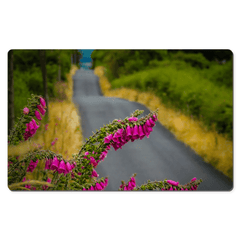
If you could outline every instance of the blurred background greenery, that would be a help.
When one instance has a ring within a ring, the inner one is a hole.
[[[19,117],[27,101],[31,94],[35,94],[44,96],[44,87],[40,61],[39,50],[10,50],[8,53],[8,59],[10,60],[11,53],[13,56],[13,76],[14,114],[14,122]],[[78,64],[81,57],[81,53],[77,50],[40,50],[45,52],[45,61],[47,84],[47,92],[50,102],[55,98],[59,98],[58,93],[55,88],[57,82],[66,82],[66,74],[70,72],[71,64]],[[8,127],[11,125],[9,123]]]
[[[151,91],[161,98],[166,105],[202,121],[208,129],[212,129],[232,140],[233,136],[233,53],[229,50],[94,50],[91,55],[93,69],[98,66],[104,66],[106,69],[106,75],[113,88],[119,88],[124,87],[136,89],[143,91]]]

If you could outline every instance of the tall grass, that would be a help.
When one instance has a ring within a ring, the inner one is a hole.
[[[114,89],[111,89],[111,85],[106,77],[104,68],[99,66],[95,68],[94,72],[99,78],[101,88],[104,96],[111,97],[117,97],[126,99],[132,101],[136,101],[143,104],[151,110],[155,110],[159,107],[159,112],[158,119],[160,123],[171,131],[175,135],[177,139],[183,142],[189,146],[206,161],[222,172],[233,180],[233,142],[227,138],[227,137],[217,133],[216,131],[207,129],[202,122],[184,114],[180,110],[177,111],[168,107],[162,102],[161,98],[156,96],[153,92],[149,91],[142,92],[137,90],[123,87]]]

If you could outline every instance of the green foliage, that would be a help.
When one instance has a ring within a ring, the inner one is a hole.
[[[233,85],[233,59],[232,59],[223,64],[214,63],[208,68],[210,69],[204,69],[200,72],[204,78],[206,78],[220,86],[222,85],[232,89]]]
[[[14,78],[14,115],[18,117],[22,114],[22,110],[26,104],[27,100],[31,96],[29,91],[28,88],[27,84],[24,80],[24,78],[17,76],[19,77]]]
[[[196,69],[189,67],[187,71],[172,65],[166,65],[157,68],[139,72],[131,75],[122,77],[113,81],[112,82],[112,87],[115,88],[125,87],[130,88],[134,88],[143,91],[152,91],[163,100],[164,104],[169,104],[173,107],[183,110],[186,114],[195,116],[202,119],[206,125],[210,127],[215,124],[217,131],[221,133],[227,133],[230,138],[232,138],[233,117],[233,113],[232,109],[233,105],[232,96],[232,90],[222,86],[218,86],[212,82],[202,77]]]
[[[164,60],[167,56],[167,50],[94,50],[91,56],[93,60],[93,68],[100,65],[107,67],[107,76],[110,82],[114,79],[124,75],[128,75],[141,70],[146,69],[150,61],[154,59],[159,60]]]
[[[210,64],[210,63],[203,55],[202,53],[185,53],[181,51],[179,51],[175,54],[171,54],[171,60],[177,60],[184,61],[188,63],[191,63],[189,64],[193,67],[201,68],[199,69],[208,68]]]
[[[39,95],[43,95],[43,85],[42,74],[40,64],[39,54],[38,50],[13,50],[14,59],[13,63],[14,67],[14,104],[15,122],[21,113],[20,112],[23,108],[25,103],[32,93]],[[76,50],[46,50],[46,68],[47,74],[48,94],[50,98],[56,97],[54,90],[54,85],[58,78],[58,70],[60,64],[61,70],[61,80],[66,81],[66,73],[70,72],[71,64],[71,54],[76,52]],[[78,51],[79,56],[81,55]]]

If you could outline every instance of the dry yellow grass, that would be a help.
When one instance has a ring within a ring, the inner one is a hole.
[[[143,104],[152,111],[159,109],[158,119],[160,123],[171,131],[175,135],[177,139],[189,146],[207,162],[211,164],[216,168],[232,179],[233,177],[233,142],[228,140],[225,136],[221,135],[214,131],[207,130],[202,123],[172,109],[166,107],[161,101],[161,99],[150,92],[140,92],[133,89],[121,88],[112,90],[111,85],[105,76],[104,67],[96,67],[94,72],[99,78],[101,88],[105,97],[117,97],[126,99],[131,101],[135,101]]]
[[[73,65],[69,74],[67,74],[67,89],[66,87],[65,92],[67,99],[61,102],[49,102],[49,119],[48,126],[40,126],[38,134],[29,141],[24,142],[16,146],[8,146],[8,156],[20,156],[19,160],[27,153],[33,151],[38,148],[51,150],[59,154],[62,154],[66,160],[71,158],[73,154],[77,153],[82,146],[83,140],[81,125],[81,119],[77,109],[72,102],[73,88],[73,84],[72,77],[75,73],[78,68]],[[32,173],[27,173],[26,178],[29,179],[41,179],[40,176],[36,178],[36,173],[38,172],[38,168],[45,167],[39,165]],[[54,142],[55,140],[55,144],[51,144]]]

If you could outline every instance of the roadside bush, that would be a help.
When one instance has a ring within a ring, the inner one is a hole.
[[[144,91],[152,90],[157,96],[161,97],[164,103],[170,104],[172,107],[180,109],[187,114],[202,119],[206,126],[211,127],[215,124],[216,130],[220,133],[228,134],[228,137],[232,138],[233,113],[232,90],[225,87],[221,87],[204,78],[193,69],[188,71],[182,70],[178,70],[172,66],[166,66],[168,67],[153,69],[122,77],[113,81],[112,82],[112,87],[115,88],[123,87],[139,89],[139,90]]]
[[[193,67],[200,68],[200,69],[207,68],[210,66],[210,62],[204,57],[202,53],[185,53],[181,51],[179,51],[176,53],[171,55],[171,60],[179,60],[184,61],[188,63]]]
[[[231,59],[224,64],[212,63],[209,68],[210,69],[203,69],[200,73],[203,77],[208,79],[216,84],[220,86],[225,86],[232,89],[233,87],[233,59]]]
[[[91,57],[93,59],[93,63],[92,68],[100,65],[106,67],[107,71],[107,76],[110,81],[124,75],[128,75],[138,71],[143,70],[147,68],[149,64],[149,62],[155,59],[159,61],[166,59],[168,55],[167,50],[93,50]]]

